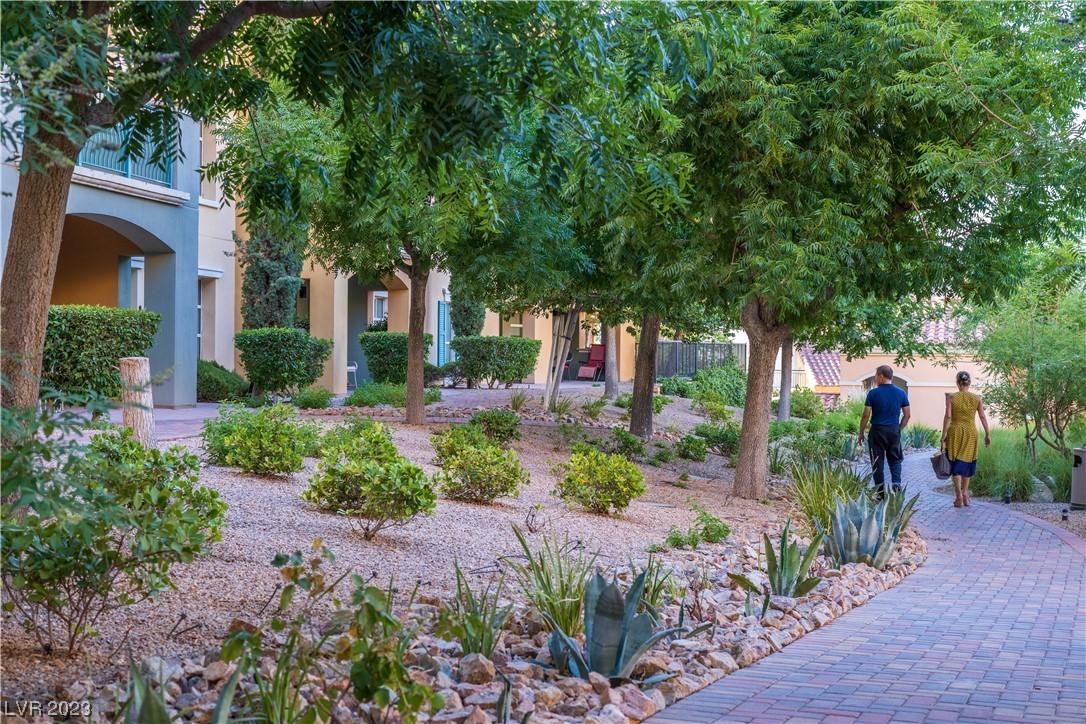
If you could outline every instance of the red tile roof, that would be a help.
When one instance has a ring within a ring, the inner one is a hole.
[[[961,327],[961,322],[960,318],[955,318],[948,312],[944,317],[936,321],[928,322],[923,325],[922,330],[923,340],[932,343],[953,345],[958,341],[957,337]]]
[[[840,355],[837,351],[818,352],[810,343],[804,345],[800,350],[805,366],[813,377],[817,386],[833,387],[840,385]]]

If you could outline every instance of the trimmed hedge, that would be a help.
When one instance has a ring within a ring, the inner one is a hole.
[[[240,398],[248,392],[248,384],[244,378],[214,361],[200,359],[197,363],[197,400],[203,402],[221,402],[225,400]]]
[[[408,332],[385,332],[366,332],[359,335],[359,339],[371,377],[374,382],[385,382],[399,384],[406,383],[408,356]],[[433,340],[432,334],[424,333],[423,357],[426,358]]]
[[[472,337],[457,337],[452,340],[451,346],[458,354],[457,364],[461,373],[470,380],[486,380],[489,387],[493,388],[500,383],[508,384],[529,376],[535,369],[542,341],[520,337],[480,336]]]
[[[312,385],[323,374],[323,365],[332,352],[331,340],[312,337],[304,330],[293,328],[265,328],[241,331],[235,334],[235,342],[240,352],[241,361],[250,380],[264,392],[277,393],[289,393]]]
[[[91,390],[110,397],[119,397],[121,386],[119,374],[116,368],[121,357],[144,356],[151,346],[162,316],[149,311],[89,305],[56,305],[49,308],[42,363],[42,386],[66,392],[75,393]]]

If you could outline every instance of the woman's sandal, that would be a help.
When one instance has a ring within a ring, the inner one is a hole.
[[[960,495],[954,500],[953,506],[954,504],[954,507],[959,508],[963,506],[963,501]]]
[[[969,496],[967,493],[963,493],[963,502],[964,506],[969,507],[970,504],[969,500]]]

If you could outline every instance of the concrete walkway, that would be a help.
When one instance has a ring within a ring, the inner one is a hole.
[[[658,723],[858,721],[1086,722],[1086,543],[1066,531],[994,504],[975,502],[968,508],[954,509],[950,497],[930,491],[936,484],[925,454],[906,459],[904,477],[910,489],[922,492],[914,522],[929,541],[929,561],[900,585],[780,651],[727,677],[671,707],[649,721]]]

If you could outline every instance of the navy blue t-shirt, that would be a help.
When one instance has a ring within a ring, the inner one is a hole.
[[[865,405],[872,408],[871,425],[899,426],[901,409],[910,405],[906,392],[891,382],[879,385],[869,391],[866,400]]]

